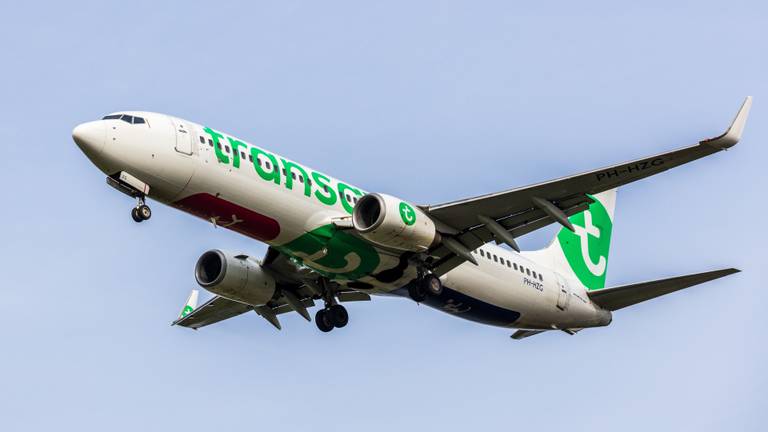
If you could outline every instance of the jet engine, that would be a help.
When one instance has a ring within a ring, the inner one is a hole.
[[[205,252],[199,259],[195,267],[195,277],[198,284],[205,289],[223,297],[240,302],[256,306],[264,305],[274,296],[276,289],[276,282],[272,276],[265,272],[258,261],[246,255],[236,255],[216,249]]]
[[[440,236],[432,219],[417,207],[389,195],[372,193],[361,197],[355,206],[352,217],[353,226],[362,237],[372,242],[382,246],[406,251],[423,252],[436,245],[440,242]]]

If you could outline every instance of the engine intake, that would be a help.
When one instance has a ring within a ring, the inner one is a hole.
[[[381,246],[407,251],[422,252],[427,250],[440,242],[440,236],[431,218],[417,207],[389,195],[373,193],[361,197],[355,206],[352,217],[353,226],[362,237]]]
[[[258,261],[246,255],[236,255],[215,249],[206,252],[199,258],[195,267],[195,277],[198,284],[207,290],[223,297],[240,302],[258,306],[266,304],[275,295],[276,283],[273,277],[265,272]]]

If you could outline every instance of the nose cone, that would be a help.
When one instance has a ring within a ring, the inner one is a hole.
[[[93,159],[98,158],[105,145],[106,139],[106,126],[104,121],[94,121],[77,125],[72,132],[73,139],[80,148],[89,158]]]

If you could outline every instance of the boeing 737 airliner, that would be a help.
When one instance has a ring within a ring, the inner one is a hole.
[[[72,133],[75,143],[106,176],[107,184],[137,200],[131,214],[136,223],[151,218],[148,197],[200,218],[217,227],[229,229],[269,245],[265,256],[260,260],[246,253],[214,249],[201,254],[194,272],[198,284],[215,295],[198,307],[198,291],[194,289],[174,324],[195,329],[254,310],[279,330],[279,314],[296,312],[310,321],[309,308],[322,301],[315,315],[316,326],[324,333],[347,325],[349,317],[343,302],[371,300],[371,295],[405,296],[447,313],[481,323],[518,329],[511,337],[519,339],[555,329],[568,333],[611,324],[612,311],[739,271],[733,268],[615,287],[605,286],[617,188],[734,146],[741,137],[752,101],[748,96],[727,132],[692,146],[572,176],[523,187],[435,205],[417,205],[388,194],[367,191],[215,129],[167,115],[148,112],[121,111],[77,126]],[[549,246],[539,251],[521,252],[515,238],[556,222],[562,227]]]

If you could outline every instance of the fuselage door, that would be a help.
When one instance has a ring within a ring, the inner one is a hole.
[[[176,137],[175,148],[177,152],[188,155],[192,155],[193,151],[192,147],[194,140],[193,134],[190,127],[183,121],[172,117],[172,123],[173,121]]]
[[[557,303],[557,308],[563,311],[567,309],[570,298],[570,290],[568,285],[566,281],[562,276],[558,274],[557,277],[558,290]]]

